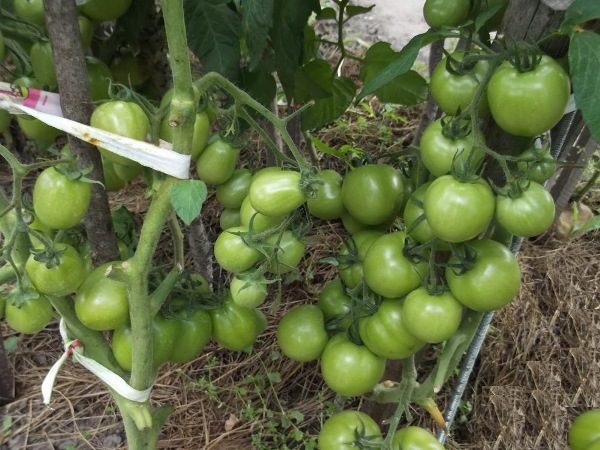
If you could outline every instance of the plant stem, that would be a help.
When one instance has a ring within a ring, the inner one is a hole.
[[[395,411],[389,422],[389,427],[384,444],[384,448],[391,449],[392,440],[397,429],[400,421],[408,409],[408,407],[412,400],[412,394],[417,385],[417,374],[415,366],[414,356],[402,360],[402,368],[401,393],[399,402]]]

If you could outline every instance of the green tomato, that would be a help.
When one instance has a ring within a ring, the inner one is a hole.
[[[94,24],[91,20],[81,14],[78,18],[79,27],[82,45],[84,49],[90,49],[92,41],[94,32]]]
[[[399,172],[389,165],[381,164],[377,165],[366,165],[352,170],[345,178],[342,185],[342,198],[344,206],[351,216],[366,225],[377,225],[386,223],[394,219],[402,204],[404,197],[404,188],[402,178]]]
[[[331,338],[325,347],[321,357],[321,374],[327,386],[340,395],[349,396],[357,396],[370,392],[384,375],[386,360],[374,354],[365,346],[355,344],[349,340],[345,333],[340,333]]]
[[[240,210],[240,218],[242,225],[243,225],[249,228],[252,221],[252,230],[255,232],[260,232],[279,226],[286,219],[287,215],[279,216],[266,216],[256,211],[253,207],[249,195],[242,202]]]
[[[344,212],[344,207],[341,194],[342,178],[340,174],[333,170],[324,170],[319,173],[319,178],[322,183],[315,185],[315,198],[308,198],[307,203],[308,209],[311,214],[316,217],[325,220],[333,220],[341,217]]]
[[[112,100],[105,103],[96,108],[92,114],[90,122],[91,126],[103,130],[140,141],[144,141],[150,130],[150,123],[145,113],[141,107],[135,103],[116,100]],[[134,164],[131,160],[113,153],[103,148],[99,148],[103,156],[108,160],[114,163],[125,165],[130,165]]]
[[[555,217],[555,206],[553,198],[549,192],[541,185],[535,182],[530,182],[528,187],[520,193],[520,195],[514,198],[501,195],[497,196],[496,217],[498,223],[513,235],[525,237],[532,237],[544,233],[552,224]]]
[[[341,279],[345,285],[352,289],[359,285],[362,281],[364,277],[363,270],[363,262],[372,244],[385,233],[374,230],[360,231],[353,235],[344,243],[342,248],[339,253],[339,258],[341,261],[339,271]]]
[[[454,139],[447,137],[443,134],[443,126],[441,120],[438,119],[427,126],[423,133],[420,144],[420,152],[421,160],[429,172],[435,177],[440,177],[451,172],[453,166],[460,167],[460,165],[468,163],[473,167],[478,167],[483,160],[485,153],[478,147],[474,147],[474,139],[473,132],[462,138]]]
[[[27,299],[19,307],[9,296],[5,308],[5,319],[8,325],[15,331],[26,334],[34,334],[40,331],[46,327],[52,318],[52,306],[46,297],[42,295],[35,296],[33,295]]]
[[[6,296],[3,294],[5,293],[0,293],[0,319],[4,318],[6,302]]]
[[[90,18],[99,21],[111,21],[118,18],[127,12],[133,0],[91,0],[78,7],[80,11]]]
[[[400,429],[395,434],[392,443],[392,450],[444,450],[444,446],[438,442],[437,438],[430,432],[422,428],[415,426],[410,426]]]
[[[404,302],[402,320],[407,331],[414,336],[424,342],[429,343],[439,343],[445,341],[455,334],[461,323],[463,307],[451,293],[447,291],[437,295],[430,294],[425,287],[421,287],[408,294]]]
[[[383,224],[375,226],[367,225],[360,222],[355,218],[351,216],[348,212],[344,210],[341,216],[342,223],[345,229],[349,234],[353,235],[361,231],[372,230],[384,231],[392,224]]]
[[[520,155],[521,160],[517,161],[517,166],[520,172],[526,175],[529,180],[542,184],[556,173],[557,165],[557,160],[550,155],[549,149],[541,149],[529,148]]]
[[[233,301],[238,305],[250,308],[255,308],[263,304],[267,297],[267,281],[264,277],[254,278],[243,278],[238,275],[232,278],[230,285],[231,296]]]
[[[425,193],[431,183],[425,183],[415,190],[407,202],[404,209],[403,218],[407,231],[408,235],[418,242],[421,243],[426,243],[435,238],[435,236],[424,215],[423,202]],[[420,219],[422,215],[424,219]],[[418,219],[421,221],[417,223]]]
[[[214,245],[214,254],[217,261],[222,268],[230,272],[237,273],[245,271],[249,269],[261,259],[262,255],[258,250],[247,245],[241,237],[235,233],[249,231],[246,227],[241,226],[228,229],[222,232],[218,237]]]
[[[283,353],[289,358],[299,362],[306,362],[315,360],[319,358],[328,341],[328,336],[325,329],[323,312],[315,305],[300,305],[287,312],[280,321],[277,330],[277,341]]]
[[[259,317],[257,310],[237,305],[229,297],[220,308],[210,311],[213,325],[213,337],[219,345],[229,350],[236,351],[240,351],[248,349],[253,345],[258,335],[262,330],[264,326],[263,317]]]
[[[108,161],[104,158],[102,158],[102,165],[104,177],[104,183],[106,191],[117,191],[121,189],[125,186],[127,182],[119,177],[115,171],[115,166],[112,162]]]
[[[125,283],[109,278],[106,274],[107,268],[113,263],[106,263],[93,270],[87,277],[79,289],[75,298],[75,311],[78,318],[84,325],[93,330],[102,331],[114,330],[128,323],[129,317],[128,290]]]
[[[381,304],[376,313],[359,321],[359,330],[360,336],[365,346],[376,355],[388,359],[403,359],[412,355],[422,348],[425,343],[411,334],[406,327],[403,320],[404,316],[403,305],[401,301],[396,299],[386,299]]]
[[[270,266],[269,271],[276,274],[282,274],[290,272],[297,267],[304,255],[305,246],[303,242],[296,237],[291,231],[287,230],[280,235],[274,235],[267,238],[266,242],[273,245],[276,258]]]
[[[600,442],[600,409],[591,409],[579,415],[573,422],[568,433],[568,443],[571,450],[596,450],[593,446]]]
[[[478,240],[467,244],[476,254],[474,263],[463,273],[456,273],[451,266],[460,262],[455,256],[451,257],[445,272],[447,283],[454,297],[465,306],[476,311],[489,311],[498,309],[509,303],[517,295],[520,286],[521,272],[516,258],[508,248],[497,242],[490,240]]]
[[[208,145],[200,155],[197,161],[196,166],[198,177],[208,185],[219,185],[228,181],[233,175],[239,156],[240,150],[224,140],[219,138]]]
[[[191,361],[199,355],[210,340],[212,333],[212,320],[209,313],[205,311],[200,310],[189,312],[185,315],[177,318],[178,329],[172,351],[168,359],[177,363],[183,363]]]
[[[113,163],[114,170],[116,175],[124,181],[128,182],[135,178],[142,172],[143,168],[140,164],[132,161],[128,161],[130,162],[126,165],[117,163]]]
[[[306,200],[300,185],[301,175],[299,172],[288,170],[278,170],[275,168],[268,168],[268,170],[264,170],[257,173],[251,183],[249,195],[252,206],[256,211],[266,216],[281,217],[290,213],[302,205]]]
[[[358,437],[370,438],[370,441],[375,442],[382,439],[380,428],[374,420],[366,414],[361,412],[346,410],[331,416],[323,425],[318,437],[318,450],[354,450],[359,448],[356,443]]]
[[[57,85],[57,82],[53,56],[52,48],[49,42],[41,42],[41,41],[33,44],[30,51],[31,64],[35,77],[45,86],[53,87]]]
[[[58,242],[55,246],[55,250],[62,252],[59,257],[59,264],[49,268],[45,263],[34,260],[34,255],[30,255],[26,262],[25,267],[28,275],[33,285],[39,293],[48,295],[63,296],[74,293],[82,282],[85,275],[85,269],[83,260],[76,250],[72,246]]]
[[[406,236],[404,232],[386,234],[377,239],[372,245],[365,256],[363,264],[364,278],[366,283],[374,292],[387,298],[397,298],[402,297],[418,287],[427,272],[427,264],[423,262],[415,264],[405,257],[403,252]]]
[[[463,182],[450,175],[445,175],[433,181],[425,193],[424,200],[424,210],[429,225],[435,236],[447,242],[455,243],[467,241],[476,237],[487,229],[494,215],[495,205],[494,195],[488,183],[481,179],[474,182]]]
[[[4,133],[10,128],[11,117],[7,110],[0,109],[0,134]]]
[[[16,116],[19,126],[25,135],[27,137],[37,142],[42,147],[47,147],[60,135],[61,131],[51,127],[36,119],[30,116],[20,114]],[[33,78],[23,77],[13,80],[13,84],[22,88],[30,88],[41,89],[42,85],[39,81]]]
[[[570,96],[570,82],[568,74],[557,62],[545,54],[538,65],[530,71],[520,72],[509,62],[504,62],[494,72],[488,84],[488,99],[491,113],[494,120],[502,129],[508,133],[519,136],[533,137],[541,134],[555,126],[563,115]]]
[[[88,56],[86,59],[86,66],[90,91],[90,95],[93,101],[98,101],[107,99],[109,97],[108,93],[110,84],[112,77],[111,72],[104,62],[96,58]]]
[[[45,27],[45,13],[43,0],[15,0],[13,4],[15,14],[20,18],[26,21],[41,27]]]
[[[433,28],[448,27],[455,27],[464,23],[468,17],[470,9],[470,0],[426,0],[424,5],[423,12],[425,20],[429,26]]]
[[[144,84],[150,77],[151,73],[145,65],[141,58],[141,57],[130,54],[125,54],[115,58],[110,64],[110,70],[115,81],[126,86],[138,87]]]
[[[248,169],[238,169],[233,172],[231,177],[224,183],[218,186],[216,190],[216,198],[225,208],[238,209],[241,207],[243,201],[247,197],[252,179],[252,172]]]
[[[193,160],[196,161],[208,143],[210,128],[210,120],[206,111],[196,112],[196,117],[194,125],[192,144],[190,153]],[[169,124],[169,110],[161,122],[160,133],[160,138],[170,143],[173,143],[173,129]]]
[[[238,209],[233,209],[225,208],[220,215],[219,219],[220,229],[224,230],[235,227],[238,227],[242,225],[240,210]]]
[[[322,311],[327,322],[334,321],[338,329],[342,331],[348,329],[352,322],[352,300],[346,293],[341,280],[336,278],[325,285],[319,296],[318,305]]]
[[[33,207],[37,218],[45,225],[53,229],[61,230],[70,228],[80,223],[86,214],[90,203],[91,193],[91,184],[82,181],[72,180],[52,167],[48,167],[37,178],[33,190]]]

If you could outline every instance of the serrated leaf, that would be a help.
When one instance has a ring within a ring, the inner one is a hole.
[[[600,18],[600,2],[597,0],[575,0],[566,11],[563,21],[560,27],[560,31],[565,34],[571,34],[575,29],[576,25],[595,19]]]
[[[237,81],[239,77],[241,19],[239,15],[228,6],[228,0],[184,0],[184,14],[189,48],[201,61],[206,71],[216,71],[233,81]]]
[[[337,13],[335,9],[331,7],[326,7],[321,10],[316,16],[317,21],[318,20],[332,20],[336,19],[337,15]]]
[[[341,116],[352,103],[357,88],[351,79],[343,77],[333,79],[332,86],[332,92],[331,96],[316,100],[314,105],[302,114],[302,128],[305,130],[320,128],[328,124]]]
[[[374,5],[366,6],[352,5],[348,5],[345,10],[347,17],[349,18],[364,14],[369,12],[376,6]]]
[[[312,12],[320,10],[319,2],[315,0],[275,0],[273,27],[271,31],[271,40],[275,55],[275,64],[280,82],[288,99],[292,98],[294,90],[295,74],[302,60],[302,51],[304,47],[304,31],[306,23]]]
[[[305,103],[313,99],[325,98],[332,95],[334,75],[332,68],[325,60],[320,59],[316,59],[304,65],[298,69],[295,78],[295,88],[294,99],[301,103]]]
[[[177,215],[186,225],[190,225],[193,220],[200,214],[203,203],[206,199],[207,195],[207,189],[205,183],[199,180],[184,180],[175,185],[171,193],[171,204]]]
[[[576,106],[581,110],[585,122],[596,142],[600,142],[600,103],[598,95],[600,91],[600,77],[597,76],[600,71],[600,35],[587,31],[577,33],[572,37],[569,49],[569,64],[571,73]]]
[[[442,33],[432,30],[427,31],[412,38],[410,42],[399,52],[398,58],[390,63],[366,84],[358,96],[357,101],[373,93],[383,86],[389,83],[399,76],[409,71],[413,65],[421,48],[443,37]]]
[[[382,102],[389,103],[394,103],[406,105],[413,105],[421,102],[425,100],[427,96],[427,83],[423,77],[413,70],[409,71],[393,79],[388,83],[377,89],[374,93]],[[389,43],[385,42],[380,42],[370,47],[361,67],[360,78],[367,84],[381,72],[386,67],[400,57],[400,54],[392,49]]]
[[[268,38],[272,25],[274,4],[274,0],[244,0],[241,5],[242,19],[242,32],[247,46],[250,59],[250,70],[253,71],[261,61],[264,52],[268,44]]]

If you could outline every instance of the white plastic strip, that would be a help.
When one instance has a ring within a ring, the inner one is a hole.
[[[573,112],[577,110],[577,107],[575,102],[575,98],[573,94],[571,94],[568,102],[564,113],[565,115]]]
[[[65,350],[63,354],[52,367],[43,381],[41,389],[44,404],[49,405],[55,380],[61,367],[71,354],[74,360],[82,365],[101,380],[110,388],[126,399],[136,402],[145,402],[149,399],[152,387],[142,391],[134,389],[124,380],[121,377],[100,364],[96,361],[83,355],[83,348],[77,340],[69,340],[67,333],[66,326],[63,319],[61,319],[59,328]]]
[[[22,87],[17,85],[4,82],[0,82],[0,93],[11,97],[23,105],[34,109],[43,112],[57,116],[63,117],[60,102],[60,98],[59,94],[38,89]]]
[[[161,148],[148,143],[121,136],[51,114],[46,113],[24,106],[18,98],[4,93],[0,93],[0,109],[5,109],[12,113],[18,113],[27,114],[55,128],[59,129],[76,137],[145,166],[180,179],[188,179],[191,159],[190,155],[181,154],[166,148]]]

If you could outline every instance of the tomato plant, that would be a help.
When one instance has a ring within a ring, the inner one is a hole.
[[[193,160],[196,161],[208,143],[210,128],[210,120],[208,115],[204,110],[196,114],[192,141],[191,154]],[[173,136],[173,129],[169,124],[168,113],[161,122],[160,133],[160,138],[172,144]]]
[[[342,177],[339,173],[333,170],[324,170],[319,173],[320,183],[315,185],[314,197],[307,199],[307,204],[309,211],[313,216],[325,220],[330,220],[340,218],[344,211],[344,207],[341,194]]]
[[[200,310],[196,311],[185,311],[177,317],[177,331],[173,346],[168,360],[178,363],[184,363],[192,360],[200,354],[209,341],[212,335],[212,320],[209,313],[205,311]]]
[[[406,203],[403,214],[403,219],[408,235],[420,243],[425,243],[430,241],[435,238],[435,237],[427,221],[423,208],[423,202],[425,193],[431,183],[425,183],[416,189],[411,195]]]
[[[132,3],[132,0],[90,0],[79,7],[81,12],[92,19],[99,21],[104,21],[115,20],[124,14],[129,8]]]
[[[216,195],[217,199],[225,208],[238,209],[242,206],[242,203],[247,196],[252,178],[252,172],[248,169],[239,169],[234,171],[231,177],[224,183],[218,186],[216,190]]]
[[[26,334],[34,334],[45,328],[48,324],[52,317],[52,306],[46,297],[37,293],[31,292],[21,303],[17,303],[16,300],[9,295],[5,307],[4,313],[7,324],[13,329],[18,332]]]
[[[243,201],[240,208],[240,220],[243,225],[249,228],[252,226],[252,230],[256,232],[264,231],[278,226],[286,219],[286,215],[278,216],[267,216],[256,211],[253,207],[249,195]]]
[[[596,449],[592,446],[600,442],[600,409],[591,409],[580,414],[573,422],[568,433],[568,443],[571,450],[585,450]]]
[[[279,274],[287,273],[295,269],[304,255],[305,246],[303,242],[294,235],[292,231],[287,230],[280,235],[273,235],[265,241],[273,246],[275,259],[269,269],[272,273]]]
[[[367,438],[373,443],[382,438],[380,429],[376,422],[367,414],[357,411],[346,410],[338,413],[330,417],[323,425],[319,433],[318,440],[318,446],[319,450],[349,450],[358,448],[356,442],[361,438]]]
[[[34,74],[37,80],[38,80],[45,86],[49,86],[51,87],[56,86],[57,82],[54,64],[52,49],[49,42],[35,42],[31,48],[30,53],[31,62]]]
[[[257,277],[259,276],[242,277],[239,275],[233,277],[230,284],[230,288],[232,300],[238,305],[253,308],[260,306],[265,300],[267,296],[267,281],[263,276]]]
[[[426,0],[423,10],[424,17],[428,25],[433,28],[437,28],[447,26],[451,27],[461,25],[468,17],[470,9],[470,4],[469,0]]]
[[[318,359],[328,341],[328,336],[325,328],[323,312],[315,305],[301,305],[292,309],[285,314],[279,323],[277,330],[277,341],[283,353],[291,359],[301,362],[305,362]]]
[[[139,87],[145,83],[150,77],[150,72],[144,63],[140,56],[136,56],[130,53],[126,53],[115,58],[110,64],[110,70],[113,78],[117,82],[127,86]]]
[[[216,260],[223,269],[235,273],[246,271],[261,259],[262,255],[257,249],[249,246],[241,235],[236,233],[248,233],[248,228],[241,226],[225,230],[218,237],[214,245],[214,252]]]
[[[40,294],[63,296],[74,293],[81,283],[85,274],[84,262],[76,249],[69,245],[62,243],[57,243],[52,252],[57,252],[53,257],[58,261],[38,261],[33,254],[28,258],[25,266],[28,275],[33,285]]]
[[[225,208],[221,213],[219,217],[219,224],[221,229],[224,230],[235,227],[238,227],[242,225],[241,214],[240,209],[233,209]]]
[[[349,238],[344,244],[339,254],[340,264],[340,269],[339,271],[341,280],[350,288],[355,288],[362,281],[364,276],[363,271],[363,262],[369,249],[376,240],[384,234],[380,231],[368,230],[358,232]]]
[[[525,189],[519,192],[513,197],[510,194],[497,196],[496,216],[498,223],[504,227],[507,231],[515,235],[525,237],[530,237],[538,235],[547,230],[553,223],[555,216],[555,207],[553,197],[540,184],[531,181]]]
[[[517,166],[520,171],[530,180],[542,184],[552,176],[556,172],[557,162],[550,154],[549,149],[541,149],[529,148],[520,155],[521,160],[518,161]]]
[[[300,185],[301,175],[298,171],[270,169],[256,173],[250,187],[249,196],[252,207],[258,212],[266,216],[280,217],[290,213],[304,203],[306,199]]]
[[[228,181],[234,173],[239,156],[240,150],[225,140],[218,138],[207,146],[202,152],[198,158],[196,164],[196,170],[199,178],[209,185],[219,185]]]
[[[236,351],[249,350],[254,343],[258,335],[262,330],[262,318],[258,317],[258,312],[254,309],[238,305],[229,298],[228,298],[220,308],[210,311],[213,327],[213,336],[216,342],[223,347],[229,350]]]
[[[15,0],[13,4],[14,10],[16,15],[24,20],[39,26],[45,27],[45,16],[44,9],[43,0]]]
[[[111,72],[104,62],[96,58],[88,56],[86,59],[87,74],[89,83],[90,93],[92,100],[97,101],[107,99],[110,82],[112,78]]]
[[[444,450],[444,446],[438,442],[437,438],[430,432],[422,428],[414,426],[408,426],[397,431],[392,442],[392,450]]]
[[[325,285],[319,296],[318,305],[323,312],[326,321],[335,321],[337,328],[341,330],[347,330],[352,322],[352,317],[351,313],[352,305],[352,301],[345,291],[341,280],[336,278]]]

